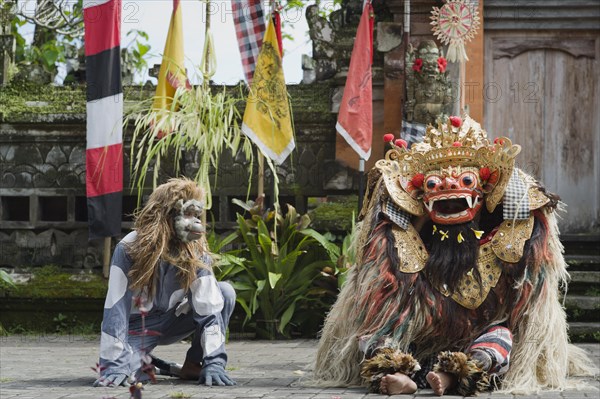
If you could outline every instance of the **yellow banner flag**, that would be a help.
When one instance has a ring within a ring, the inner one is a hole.
[[[242,126],[242,131],[257,145],[264,155],[269,157],[277,164],[281,164],[295,147],[290,108],[287,93],[282,65],[282,61],[273,21],[272,18],[269,23],[257,61],[253,79],[244,114]]]
[[[166,109],[170,108],[176,91],[178,87],[184,87],[191,88],[186,76],[184,62],[184,49],[182,27],[182,13],[180,0],[173,0],[173,10],[159,74],[157,87],[152,108],[155,110]]]

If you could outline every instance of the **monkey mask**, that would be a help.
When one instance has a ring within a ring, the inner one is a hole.
[[[185,201],[185,202],[181,199],[175,204],[173,223],[176,236],[183,242],[189,242],[197,240],[205,233],[205,229],[201,221],[201,217],[203,210],[203,204],[199,201],[194,199]]]

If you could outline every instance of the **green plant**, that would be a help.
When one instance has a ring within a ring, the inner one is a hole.
[[[11,276],[3,270],[0,269],[0,288],[14,288],[15,284]]]
[[[292,325],[299,325],[310,316],[314,316],[315,307],[320,307],[324,314],[322,297],[326,292],[315,284],[315,280],[321,277],[322,269],[335,267],[335,262],[339,254],[339,248],[316,231],[309,228],[310,222],[308,215],[299,215],[291,205],[287,205],[287,212],[284,216],[278,211],[263,211],[262,201],[244,203],[240,201],[233,200],[250,214],[246,220],[241,214],[237,216],[237,237],[244,245],[242,249],[235,251],[236,256],[245,260],[239,265],[244,269],[236,275],[232,283],[238,294],[237,301],[246,313],[246,322],[252,319],[257,324],[256,329],[259,337],[273,339],[278,333],[289,338]]]
[[[150,54],[148,54],[151,48],[150,44],[148,44],[149,38],[148,34],[144,31],[136,29],[128,31],[126,37],[131,38],[128,44],[122,47],[121,62],[122,69],[134,75],[143,75],[147,68],[148,64],[145,58]]]
[[[321,231],[325,230],[339,232],[348,232],[352,229],[353,219],[357,208],[358,200],[358,196],[343,196],[345,197],[329,198],[327,202],[318,203],[313,206],[315,207],[308,212],[316,229]]]
[[[232,96],[224,89],[213,94],[206,80],[200,85],[189,89],[180,88],[176,91],[170,109],[149,110],[152,99],[142,104],[140,108],[130,111],[135,117],[135,127],[132,140],[131,155],[132,184],[137,188],[139,200],[141,198],[147,176],[153,167],[152,180],[153,187],[157,184],[162,160],[174,153],[173,164],[177,175],[180,170],[180,162],[185,150],[198,154],[198,169],[194,178],[207,191],[206,196],[208,202],[207,207],[211,206],[209,171],[212,166],[217,171],[221,153],[227,148],[235,156],[240,148],[245,159],[250,160],[249,170],[252,170],[253,153],[250,141],[241,131],[238,122],[241,118],[237,106],[239,98]]]
[[[335,278],[336,286],[338,292],[346,280],[346,276],[348,269],[354,265],[356,260],[356,251],[355,240],[357,232],[354,213],[352,215],[351,228],[350,232],[343,238],[340,251],[340,255],[337,259],[335,267],[331,274],[331,277]],[[337,291],[336,291],[333,297],[337,297]]]
[[[69,327],[70,324],[67,316],[59,312],[57,316],[53,318],[53,322],[55,323],[55,331],[58,333],[63,333],[67,331],[68,331]]]
[[[211,252],[216,260],[213,266],[213,272],[217,280],[221,281],[233,278],[244,270],[243,264],[247,260],[236,255],[240,251],[233,251],[227,250],[238,237],[237,233],[232,233],[222,237],[217,234],[213,229],[206,234],[207,242]]]

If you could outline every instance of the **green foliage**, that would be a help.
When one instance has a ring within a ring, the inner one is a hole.
[[[238,234],[234,232],[223,237],[220,237],[214,230],[207,233],[206,237],[209,248],[216,258],[216,262],[213,266],[213,272],[216,278],[220,281],[232,279],[237,275],[244,271],[244,262],[247,260],[236,255],[240,251],[228,251],[231,244],[235,242],[238,237]]]
[[[15,61],[16,70],[38,65],[53,78],[57,73],[59,64],[72,60],[71,67],[77,70],[84,60],[83,49],[84,41],[78,37],[62,34],[38,26],[34,29],[45,29],[48,33],[42,43],[28,43],[18,30],[29,22],[24,17],[17,15],[11,20],[11,32],[16,42]],[[144,74],[148,65],[146,59],[150,54],[149,35],[144,31],[133,29],[128,32],[126,36],[131,41],[122,47],[121,56],[122,69],[133,74]],[[82,16],[81,1],[74,3],[72,9],[62,10],[67,15],[74,13]],[[70,83],[71,78],[67,76],[64,83]],[[77,23],[83,27],[83,17]]]
[[[86,275],[81,278],[77,275],[66,273],[59,267],[54,265],[50,265],[33,270],[32,277],[27,283],[20,284],[16,284],[12,287],[8,287],[4,288],[5,293],[11,297],[28,298],[104,298],[107,290],[107,281],[98,275]]]
[[[86,109],[85,88],[81,86],[68,86],[38,85],[31,82],[19,80],[14,80],[0,90],[0,122],[25,122],[42,121],[53,122],[52,118],[62,114],[67,118],[71,119],[80,115],[85,115]],[[47,104],[40,107],[40,103]]]
[[[122,69],[134,75],[143,75],[146,71],[148,64],[145,57],[151,56],[149,52],[152,47],[148,44],[149,36],[145,31],[135,29],[128,31],[126,37],[130,38],[130,42],[123,47],[121,56],[122,62]]]
[[[313,209],[308,212],[313,222],[315,228],[321,231],[350,232],[353,225],[353,218],[357,208],[358,198],[355,196],[349,196],[336,201],[329,201],[319,204]]]
[[[315,283],[321,278],[323,269],[333,269],[339,254],[339,248],[313,229],[309,229],[310,221],[309,215],[299,215],[293,206],[288,205],[286,215],[273,211],[263,211],[262,201],[244,203],[234,200],[235,203],[243,207],[250,216],[246,219],[238,213],[237,222],[236,241],[244,245],[241,249],[228,252],[237,260],[229,265],[235,272],[229,274],[232,278],[232,283],[238,294],[237,301],[246,313],[246,322],[253,321],[256,325],[257,333],[260,337],[274,339],[278,333],[289,338],[292,326],[299,326],[319,314],[323,315],[330,304],[323,300],[328,291]]]
[[[61,313],[58,313],[58,315],[52,319],[55,324],[55,330],[58,334],[59,333],[68,331],[69,326],[68,317]]]
[[[3,288],[15,288],[15,285],[13,280],[11,276],[3,270],[0,269],[0,289]]]
[[[136,116],[131,148],[131,157],[132,183],[137,189],[140,201],[145,185],[146,177],[152,169],[152,187],[157,186],[161,163],[169,154],[174,153],[173,164],[175,168],[175,174],[179,174],[180,162],[184,151],[198,152],[198,169],[194,179],[206,190],[207,208],[211,206],[211,193],[209,181],[209,171],[211,167],[217,169],[222,151],[227,148],[235,156],[239,150],[250,163],[249,169],[252,170],[253,156],[251,142],[241,131],[238,122],[241,118],[237,106],[239,99],[226,92],[226,88],[214,94],[206,82],[191,89],[180,88],[176,92],[169,110],[152,110],[149,103],[142,104],[140,109],[132,110],[131,114]]]

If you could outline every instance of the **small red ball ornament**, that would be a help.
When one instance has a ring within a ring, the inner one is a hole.
[[[450,116],[449,119],[451,123],[452,126],[458,128],[462,125],[462,120],[460,117],[456,116]]]
[[[401,139],[396,139],[394,143],[396,146],[400,147],[407,148],[408,144],[405,140]]]
[[[486,181],[490,178],[491,174],[491,172],[489,168],[488,167],[487,167],[480,168],[479,173],[479,174],[482,181]]]
[[[494,144],[496,144],[503,145],[504,143],[504,141],[500,138],[499,137],[494,139]]]
[[[411,184],[414,186],[412,187],[420,188],[423,186],[424,178],[424,174],[420,173],[415,175],[414,175],[412,179],[411,180]]]
[[[384,143],[385,142],[392,142],[394,139],[394,135],[392,133],[388,133],[383,136]]]
[[[455,147],[462,147],[462,143],[461,143],[457,141],[453,143],[452,146]]]

